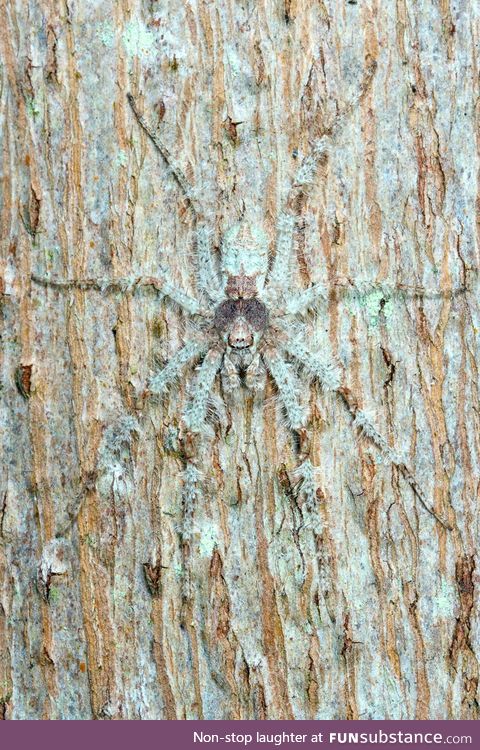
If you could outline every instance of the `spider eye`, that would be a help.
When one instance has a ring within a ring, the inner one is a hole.
[[[268,319],[268,315],[266,307],[261,301],[255,298],[254,298],[243,301],[242,312],[245,318],[254,330],[258,331],[262,330],[266,327]]]
[[[232,323],[238,314],[238,301],[234,300],[226,300],[216,307],[213,324],[218,331],[225,331]]]

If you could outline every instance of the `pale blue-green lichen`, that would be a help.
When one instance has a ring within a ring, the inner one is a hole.
[[[149,57],[154,51],[156,44],[156,37],[152,32],[136,19],[131,19],[126,25],[122,35],[122,40],[126,51],[129,56]]]
[[[115,159],[117,166],[124,166],[126,165],[128,160],[127,153],[123,150],[118,150]]]
[[[101,42],[105,47],[112,48],[115,42],[115,34],[113,25],[106,21],[99,25],[99,37]]]
[[[200,530],[199,551],[201,556],[204,557],[210,558],[214,550],[218,544],[218,530],[216,524],[204,523]]]
[[[392,330],[395,318],[395,304],[392,296],[387,296],[384,290],[380,288],[378,289],[374,288],[366,292],[355,291],[347,295],[346,307],[351,314],[357,314],[359,310],[365,311],[367,325],[369,330],[377,329],[381,316],[388,331]]]

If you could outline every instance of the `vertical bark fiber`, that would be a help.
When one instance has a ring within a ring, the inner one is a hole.
[[[1,0],[1,160],[2,470],[0,500],[0,719],[479,718],[478,520],[479,450],[478,169],[479,4],[473,1],[395,0],[357,2],[276,0],[212,3],[205,0]],[[338,110],[355,95],[370,60],[379,63],[373,83],[307,195],[296,202],[301,216],[295,238],[298,288],[319,280],[332,285],[330,300],[309,323],[312,348],[329,346],[345,367],[345,383],[365,410],[374,412],[384,436],[405,453],[426,498],[453,526],[449,532],[423,509],[400,473],[357,433],[341,399],[310,389],[312,453],[318,484],[317,507],[309,514],[294,489],[296,452],[271,381],[262,404],[245,395],[227,404],[217,383],[215,429],[194,446],[203,474],[189,549],[181,548],[182,463],[176,428],[187,391],[188,371],[164,401],[136,399],[152,374],[186,340],[185,316],[150,290],[118,292],[55,289],[34,283],[32,274],[60,279],[154,276],[161,264],[184,289],[194,291],[193,219],[186,199],[132,116],[125,94],[132,91],[194,186],[216,233],[216,244],[245,209],[271,237],[294,170]],[[444,295],[407,297],[381,292],[384,281],[442,291]],[[361,293],[345,296],[333,283],[339,277],[371,283]]]

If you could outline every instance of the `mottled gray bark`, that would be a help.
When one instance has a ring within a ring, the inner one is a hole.
[[[479,406],[478,215],[476,205],[478,154],[477,121],[479,6],[471,0],[399,0],[214,3],[204,1],[1,0],[2,236],[2,484],[0,498],[0,715],[7,719],[170,718],[478,718],[478,568]],[[271,236],[297,164],[336,113],[356,92],[370,60],[379,63],[373,84],[319,173],[316,186],[296,203],[301,217],[295,240],[298,288],[323,280],[333,292],[310,323],[312,348],[330,347],[345,367],[345,384],[395,447],[404,452],[427,499],[453,528],[446,531],[419,503],[405,479],[355,429],[341,399],[310,388],[312,455],[319,487],[316,508],[307,512],[293,484],[298,455],[269,380],[263,404],[243,394],[237,403],[226,402],[217,384],[215,430],[192,447],[203,474],[188,551],[181,542],[183,457],[178,442],[179,419],[187,389],[185,376],[165,401],[137,398],[152,374],[186,340],[185,316],[148,289],[127,292],[53,289],[33,282],[32,274],[60,279],[153,276],[163,264],[174,281],[193,292],[193,218],[186,199],[133,117],[125,95],[131,90],[154,122],[206,208],[218,241],[245,209]],[[385,292],[386,285],[426,288],[426,297]],[[347,278],[358,291],[347,296],[335,282]]]

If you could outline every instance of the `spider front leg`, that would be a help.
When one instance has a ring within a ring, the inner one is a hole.
[[[270,300],[273,303],[287,291],[290,285],[290,261],[292,254],[293,242],[296,218],[291,214],[283,212],[278,221],[277,228],[276,251],[272,266],[267,283],[267,287],[264,293],[265,298]]]
[[[163,296],[168,298],[191,315],[202,315],[208,318],[208,311],[203,308],[199,301],[168,281],[165,276],[153,277],[128,277],[113,279],[96,279],[90,278],[61,280],[46,278],[32,273],[31,278],[34,282],[43,286],[59,289],[77,289],[85,291],[91,289],[102,292],[123,292],[134,291],[142,287],[153,288]]]
[[[384,281],[376,282],[354,282],[348,279],[340,277],[332,280],[330,288],[322,283],[316,283],[289,298],[282,311],[286,315],[302,315],[308,311],[318,308],[321,303],[327,302],[332,293],[336,296],[342,295],[360,300],[371,295],[377,294],[379,304],[393,298],[397,298],[401,300],[416,299],[434,299],[455,297],[467,291],[465,286],[456,287],[440,290],[430,289],[416,285],[410,285],[401,283],[389,283]]]
[[[266,300],[275,302],[284,295],[290,286],[290,259],[292,255],[293,238],[296,218],[294,214],[298,212],[298,208],[294,208],[298,194],[304,193],[307,186],[314,183],[319,165],[327,159],[331,144],[336,142],[347,124],[350,115],[360,103],[371,86],[377,65],[375,61],[370,61],[367,67],[358,92],[333,120],[323,136],[316,143],[309,154],[303,159],[296,173],[284,203],[284,209],[278,221],[276,251],[264,296]],[[313,292],[309,292],[309,296],[304,296],[299,305],[302,310],[311,306],[318,292],[323,299],[324,290],[319,287]]]
[[[323,283],[317,283],[299,293],[292,295],[288,300],[282,312],[286,315],[300,315],[318,307],[319,303],[328,301],[329,295],[329,290]]]
[[[303,160],[295,176],[286,201],[287,205],[291,205],[295,192],[314,182],[317,169],[321,161],[326,158],[331,144],[336,142],[348,123],[351,114],[359,105],[369,90],[372,83],[377,66],[376,61],[371,60],[368,64],[360,88],[354,97],[344,106],[342,111],[336,116],[326,130],[325,135],[318,140],[312,150]]]
[[[208,297],[213,302],[217,304],[224,298],[219,277],[215,265],[212,249],[212,231],[203,224],[197,231],[197,259],[198,279],[199,287]]]
[[[182,190],[197,220],[202,214],[201,207],[197,201],[192,188],[179,165],[175,163],[168,149],[154,129],[147,121],[144,115],[141,114],[135,99],[131,93],[127,93],[127,98],[133,113],[137,121],[165,162],[169,168],[175,180]]]
[[[151,278],[143,279],[143,283],[151,285],[165,296],[174,302],[180,307],[191,315],[207,315],[207,311],[203,309],[199,301],[186,293],[180,288],[167,281],[165,277],[159,278],[149,277]]]

